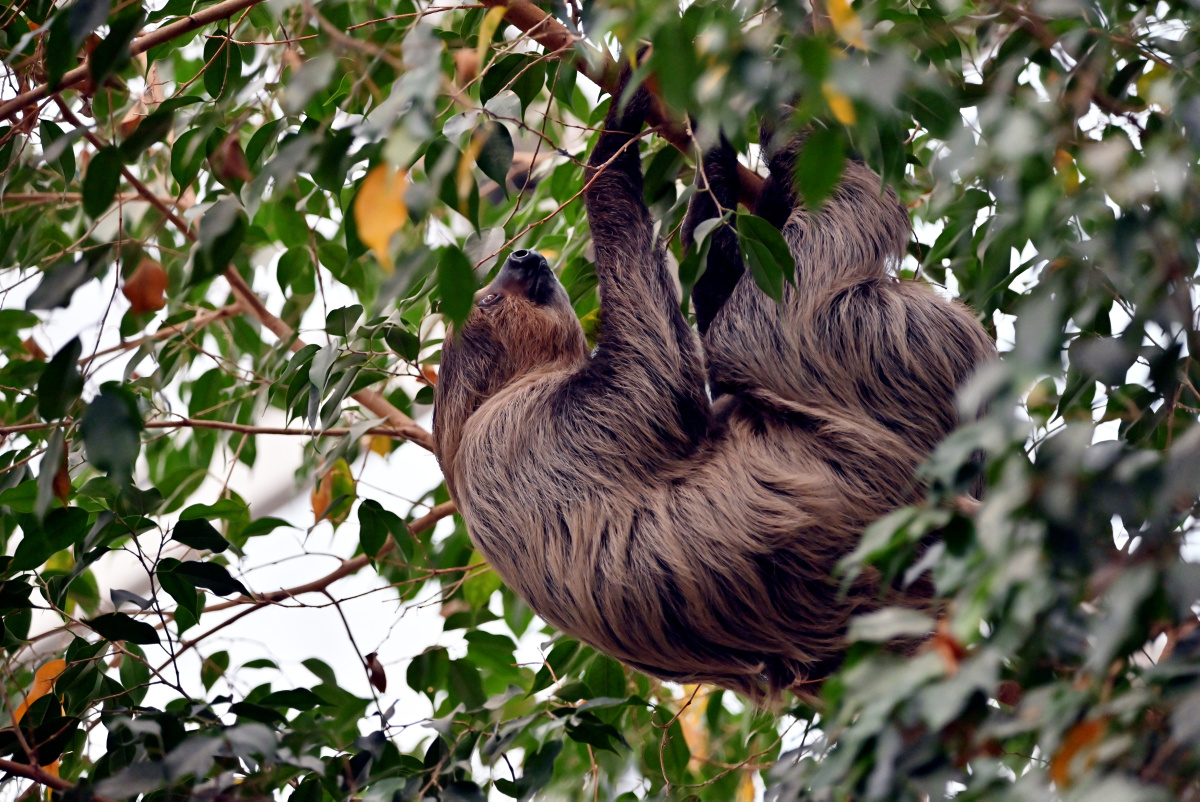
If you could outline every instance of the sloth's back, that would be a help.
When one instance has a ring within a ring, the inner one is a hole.
[[[843,595],[833,571],[838,560],[855,546],[864,524],[903,501],[914,460],[874,452],[865,443],[875,437],[869,423],[772,407],[745,397],[729,397],[717,403],[718,429],[698,454],[648,475],[622,468],[602,455],[590,460],[560,429],[566,421],[532,423],[553,388],[529,386],[483,418],[494,433],[464,438],[464,454],[488,455],[485,470],[470,456],[458,481],[460,504],[477,546],[500,575],[545,619],[567,633],[653,675],[674,680],[711,682],[757,697],[805,680],[815,682],[838,665],[848,616],[877,605],[878,593],[869,574]],[[846,453],[840,439],[854,440],[860,453]],[[505,435],[510,428],[527,432],[524,442]],[[801,427],[795,418],[803,413],[814,418]]]

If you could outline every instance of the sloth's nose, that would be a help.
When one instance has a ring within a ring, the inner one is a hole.
[[[506,267],[510,266],[516,268],[520,268],[526,270],[531,270],[543,267],[548,267],[547,260],[539,253],[535,251],[527,249],[519,249],[512,252],[506,264]]]
[[[495,281],[495,286],[507,293],[518,293],[539,304],[547,304],[554,300],[558,282],[545,257],[535,251],[528,249],[519,249],[512,252],[504,264]]]

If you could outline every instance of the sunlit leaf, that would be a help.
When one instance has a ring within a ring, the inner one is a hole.
[[[380,164],[370,170],[360,186],[354,202],[354,217],[358,236],[374,253],[380,264],[389,272],[394,269],[390,249],[391,239],[408,221],[408,211],[404,198],[408,184],[406,171],[394,169],[386,164]]]

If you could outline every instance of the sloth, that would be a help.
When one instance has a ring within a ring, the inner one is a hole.
[[[911,224],[894,192],[860,161],[848,161],[841,182],[818,212],[797,201],[792,175],[802,136],[769,151],[769,171],[756,212],[780,228],[797,266],[780,304],[761,291],[743,265],[736,233],[726,221],[712,230],[707,265],[692,294],[699,339],[681,312],[679,295],[645,202],[638,144],[651,99],[641,87],[622,108],[615,95],[587,167],[584,194],[602,302],[596,348],[590,350],[568,296],[543,256],[526,248],[512,252],[465,322],[445,339],[435,405],[434,439],[443,474],[477,548],[504,581],[549,624],[626,664],[663,680],[721,685],[762,704],[777,701],[786,689],[808,700],[842,660],[849,618],[891,603],[930,610],[930,583],[883,588],[877,573],[865,572],[844,588],[836,563],[856,546],[866,524],[922,495],[914,471],[957,422],[955,392],[995,349],[971,311],[918,282],[897,280],[888,273],[904,252]],[[723,140],[703,158],[682,235],[689,242],[698,224],[737,207],[737,153]]]

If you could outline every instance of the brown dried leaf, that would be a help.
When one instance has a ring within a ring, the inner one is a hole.
[[[236,134],[229,134],[209,157],[214,173],[224,182],[235,180],[246,182],[252,180],[254,176],[250,169],[243,150]]]
[[[167,284],[167,275],[162,265],[148,257],[143,257],[135,270],[125,281],[122,292],[131,304],[131,310],[136,314],[143,314],[161,309],[165,306],[166,300],[165,292]]]
[[[370,683],[381,693],[386,692],[387,684],[386,671],[378,659],[377,653],[373,652],[365,656],[365,662],[368,673]]]
[[[1084,721],[1077,724],[1068,732],[1059,749],[1050,761],[1049,776],[1059,788],[1065,788],[1069,786],[1074,773],[1072,764],[1081,754],[1085,756],[1081,769],[1094,762],[1093,748],[1105,735],[1108,725],[1108,717]]]
[[[73,489],[69,470],[66,449],[64,448],[61,462],[52,480],[52,489],[54,494],[62,503],[65,508],[68,504],[69,498]]]

